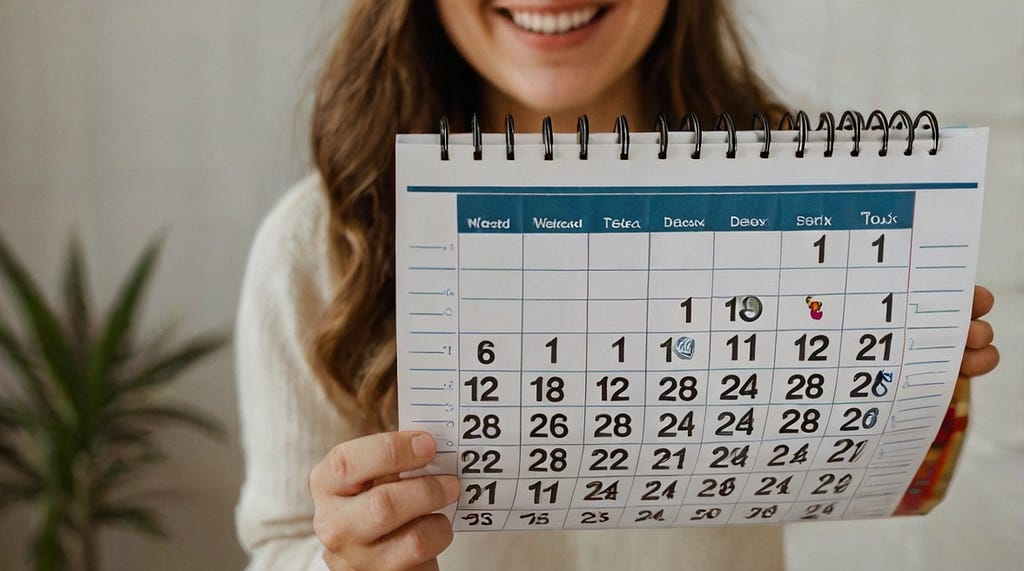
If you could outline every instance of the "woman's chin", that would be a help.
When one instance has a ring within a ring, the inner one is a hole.
[[[498,98],[499,102],[511,100],[515,103],[507,103],[509,110],[498,110],[503,112],[515,110],[542,116],[547,115],[553,116],[570,114],[577,115],[585,113],[591,114],[599,111],[592,108],[593,104],[592,98],[583,97],[584,94],[590,94],[601,91],[589,82],[568,80],[564,73],[555,78],[537,78],[514,83],[507,83],[496,88],[503,95]],[[539,130],[540,126],[522,125],[525,131]]]

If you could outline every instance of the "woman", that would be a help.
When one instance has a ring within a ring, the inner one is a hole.
[[[573,131],[577,116],[586,112],[594,125],[610,125],[623,112],[633,124],[648,125],[659,110],[677,118],[692,110],[708,121],[721,110],[745,118],[762,109],[777,117],[781,111],[750,67],[729,14],[720,0],[650,1],[366,0],[354,2],[345,30],[327,62],[317,94],[312,126],[313,150],[319,173],[288,194],[267,218],[255,242],[243,290],[237,337],[240,394],[248,473],[238,512],[240,534],[256,569],[328,568],[333,569],[432,569],[453,538],[447,519],[430,513],[456,500],[460,488],[454,475],[398,480],[398,474],[428,464],[436,446],[428,434],[396,432],[396,388],[394,290],[394,134],[433,131],[442,113],[463,126],[472,112],[480,112],[487,130],[500,131],[505,113],[512,113],[521,127],[538,127],[544,114],[552,116],[555,130]],[[677,568],[684,562],[696,568],[779,568],[781,564],[780,528],[487,534],[461,535],[444,562],[465,568]],[[987,323],[973,323],[962,373],[972,375],[990,371],[997,358]],[[991,295],[982,289],[976,314],[984,314],[991,305]]]

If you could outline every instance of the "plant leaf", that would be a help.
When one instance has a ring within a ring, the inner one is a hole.
[[[59,571],[66,568],[67,558],[60,537],[61,527],[66,519],[66,505],[62,498],[47,497],[46,502],[46,511],[42,522],[35,535],[32,548],[35,566],[37,571]]]
[[[99,336],[99,341],[94,350],[90,363],[86,386],[85,403],[87,418],[83,423],[87,427],[86,432],[92,433],[96,426],[93,414],[110,395],[109,385],[118,366],[131,357],[134,352],[131,340],[140,311],[140,304],[152,277],[162,244],[162,239],[158,238],[151,241],[136,260],[129,274],[119,288]]]
[[[99,379],[106,376],[111,366],[116,364],[118,358],[131,334],[138,315],[139,305],[150,280],[161,249],[162,239],[158,238],[150,242],[136,261],[129,275],[120,287],[101,332],[94,363],[91,371],[93,379]]]
[[[153,431],[146,428],[134,426],[128,426],[124,424],[114,423],[105,427],[101,435],[101,439],[100,445],[110,444],[113,448],[117,449],[128,448],[134,446],[149,449],[155,449],[152,439]]]
[[[73,236],[68,247],[63,284],[63,292],[68,325],[69,344],[76,348],[79,358],[84,358],[83,349],[88,346],[91,334],[91,312],[88,293],[87,274],[80,242]]]
[[[12,289],[17,302],[16,306],[33,332],[39,351],[50,371],[53,379],[61,390],[72,403],[78,403],[77,392],[79,373],[76,369],[60,324],[51,308],[47,304],[38,287],[21,264],[13,255],[1,237],[0,239],[0,271]]]
[[[172,380],[186,369],[218,351],[227,343],[227,337],[220,335],[206,335],[195,339],[172,351],[168,355],[158,358],[138,374],[124,382],[121,387],[125,393],[141,389],[154,387]]]
[[[47,385],[44,379],[39,376],[27,353],[4,322],[0,318],[0,354],[4,355],[17,371],[24,387],[37,407],[51,418],[55,418],[56,414],[47,391]]]
[[[37,499],[41,489],[38,485],[19,482],[14,482],[4,481],[0,483],[0,511],[15,504],[25,502],[31,502]]]
[[[144,342],[139,343],[135,353],[145,359],[153,358],[149,356],[162,354],[180,329],[182,322],[179,318],[162,325],[159,331]]]
[[[35,485],[41,485],[43,478],[37,470],[32,464],[24,455],[23,451],[7,443],[0,442],[0,466],[4,466],[28,479],[28,481]]]
[[[0,403],[0,429],[19,429],[27,431],[31,431],[41,425],[40,420],[34,409],[14,402],[12,398],[9,404]]]
[[[137,506],[112,503],[100,506],[94,514],[94,520],[99,523],[128,527],[147,535],[167,540],[167,535],[156,513],[152,510]]]
[[[156,450],[143,449],[137,454],[125,459],[116,459],[108,464],[93,481],[92,492],[94,498],[104,499],[107,494],[113,492],[121,484],[142,474],[145,467],[165,460],[166,456]]]
[[[113,422],[128,421],[135,423],[150,423],[169,422],[183,424],[196,428],[209,435],[218,439],[223,438],[224,430],[220,423],[202,413],[182,405],[150,405],[135,408],[118,410],[114,415]]]

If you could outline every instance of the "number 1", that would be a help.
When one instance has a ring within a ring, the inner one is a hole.
[[[558,338],[554,337],[544,346],[550,349],[550,360],[551,364],[557,364],[557,346]]]
[[[885,319],[886,323],[892,323],[893,303],[893,293],[889,293],[880,303],[885,306]]]
[[[877,254],[877,263],[883,263],[884,257],[884,252],[885,236],[883,233],[879,238],[872,242],[871,245],[876,247],[878,251]]]
[[[825,256],[825,249],[826,235],[823,234],[819,239],[811,245],[818,247],[818,263],[823,265]]]
[[[625,339],[624,336],[612,344],[612,347],[618,348],[618,362],[623,364],[624,360]]]
[[[693,298],[689,297],[688,299],[680,303],[681,308],[685,309],[685,323],[689,324],[692,320],[692,304]]]

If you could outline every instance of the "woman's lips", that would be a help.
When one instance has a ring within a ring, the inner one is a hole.
[[[500,18],[515,34],[518,39],[534,47],[542,49],[562,49],[581,44],[590,36],[610,9],[609,5],[591,4],[579,4],[569,7],[547,6],[542,7],[524,6],[504,6],[497,9]]]
[[[549,35],[554,34],[563,34],[585,26],[594,20],[600,10],[596,5],[577,9],[555,12],[549,11],[545,12],[529,10],[508,10],[509,15],[514,24],[518,27],[529,32]]]

